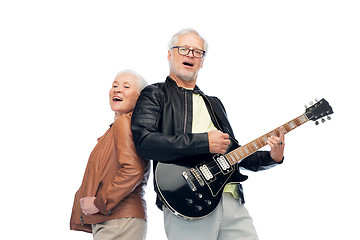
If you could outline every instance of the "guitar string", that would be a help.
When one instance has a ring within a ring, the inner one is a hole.
[[[251,155],[258,150],[267,145],[267,144],[263,138],[263,137],[278,136],[279,136],[280,132],[279,132],[278,128],[269,132],[237,149],[233,150],[229,152],[224,155],[228,163],[232,166],[239,162],[241,160]],[[285,134],[293,130],[308,121],[301,121],[300,119],[303,115],[300,116],[288,122],[281,126],[285,129]],[[205,164],[212,174],[213,175],[215,175],[221,172],[221,170],[216,162],[216,160],[215,160],[208,164]],[[239,159],[236,157],[232,156],[236,160],[234,163],[233,159],[230,159],[232,154],[234,154],[234,152],[236,156],[238,154],[243,158]],[[251,146],[251,144],[255,144],[255,146]],[[226,157],[228,154],[229,158]],[[218,168],[220,171],[217,171]],[[290,124],[292,123],[293,125]]]

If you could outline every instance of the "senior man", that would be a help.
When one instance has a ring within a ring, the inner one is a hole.
[[[147,86],[140,95],[132,116],[132,128],[135,145],[139,154],[146,159],[153,160],[154,165],[155,189],[157,193],[157,205],[164,213],[164,223],[167,236],[169,240],[186,239],[204,239],[208,240],[223,239],[258,239],[252,220],[244,205],[244,200],[241,183],[228,182],[221,188],[220,199],[214,210],[202,217],[190,218],[174,207],[164,195],[177,191],[177,187],[171,188],[171,184],[178,184],[182,181],[173,180],[180,174],[175,171],[173,173],[170,166],[164,175],[157,171],[161,164],[188,166],[196,157],[211,154],[225,154],[233,144],[238,145],[228,119],[223,105],[218,98],[205,95],[196,84],[198,74],[204,63],[208,45],[204,38],[196,31],[192,29],[184,29],[175,34],[170,41],[167,58],[169,62],[170,73],[165,82],[157,83]],[[247,178],[239,172],[239,167],[255,171],[267,169],[277,165],[283,161],[284,143],[284,133],[280,131],[279,136],[268,137],[267,142],[271,146],[271,151],[257,151],[240,162],[237,169],[230,173],[241,181]],[[196,174],[196,167],[182,173],[184,181],[199,199],[203,197],[197,190],[209,184],[204,174]],[[175,204],[186,201],[190,210],[195,199],[183,199],[179,193],[175,200]],[[169,186],[162,192],[159,188],[159,181],[164,181]],[[205,207],[197,205],[194,212],[202,212]],[[193,183],[195,179],[199,180],[201,187]],[[206,200],[210,206],[214,201]]]

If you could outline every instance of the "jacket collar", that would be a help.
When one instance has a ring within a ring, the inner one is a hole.
[[[132,113],[133,115],[133,110],[131,110],[131,111],[125,114],[121,114],[131,119]],[[116,120],[115,118],[115,121],[108,126],[111,128]]]
[[[203,94],[199,87],[196,85],[195,84],[195,88],[191,90],[192,89],[188,89],[181,87],[179,87],[175,81],[171,78],[168,76],[166,79],[166,83],[167,83],[172,86],[175,87],[177,87],[179,89],[183,89],[183,90],[191,92],[197,94]]]

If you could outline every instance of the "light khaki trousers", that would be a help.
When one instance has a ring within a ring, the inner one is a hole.
[[[146,221],[144,219],[136,218],[119,218],[121,219],[116,219],[108,221],[101,223],[93,224],[92,227],[93,239],[96,240],[145,240],[146,237],[147,225]]]
[[[167,236],[169,240],[185,240],[183,239],[196,240],[258,240],[258,236],[254,227],[252,219],[244,205],[238,200],[233,198],[230,193],[223,193],[222,199],[216,209],[209,215],[201,219],[189,220],[185,220],[173,214],[168,208],[164,207],[164,223]]]

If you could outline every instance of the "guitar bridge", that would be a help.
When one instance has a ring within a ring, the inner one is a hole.
[[[197,181],[202,188],[205,184],[205,183],[202,178],[199,172],[195,168],[191,168],[190,171]]]
[[[192,181],[189,177],[187,173],[185,171],[181,173],[183,174],[182,175],[186,181],[192,191],[197,191],[197,189],[193,182]]]

